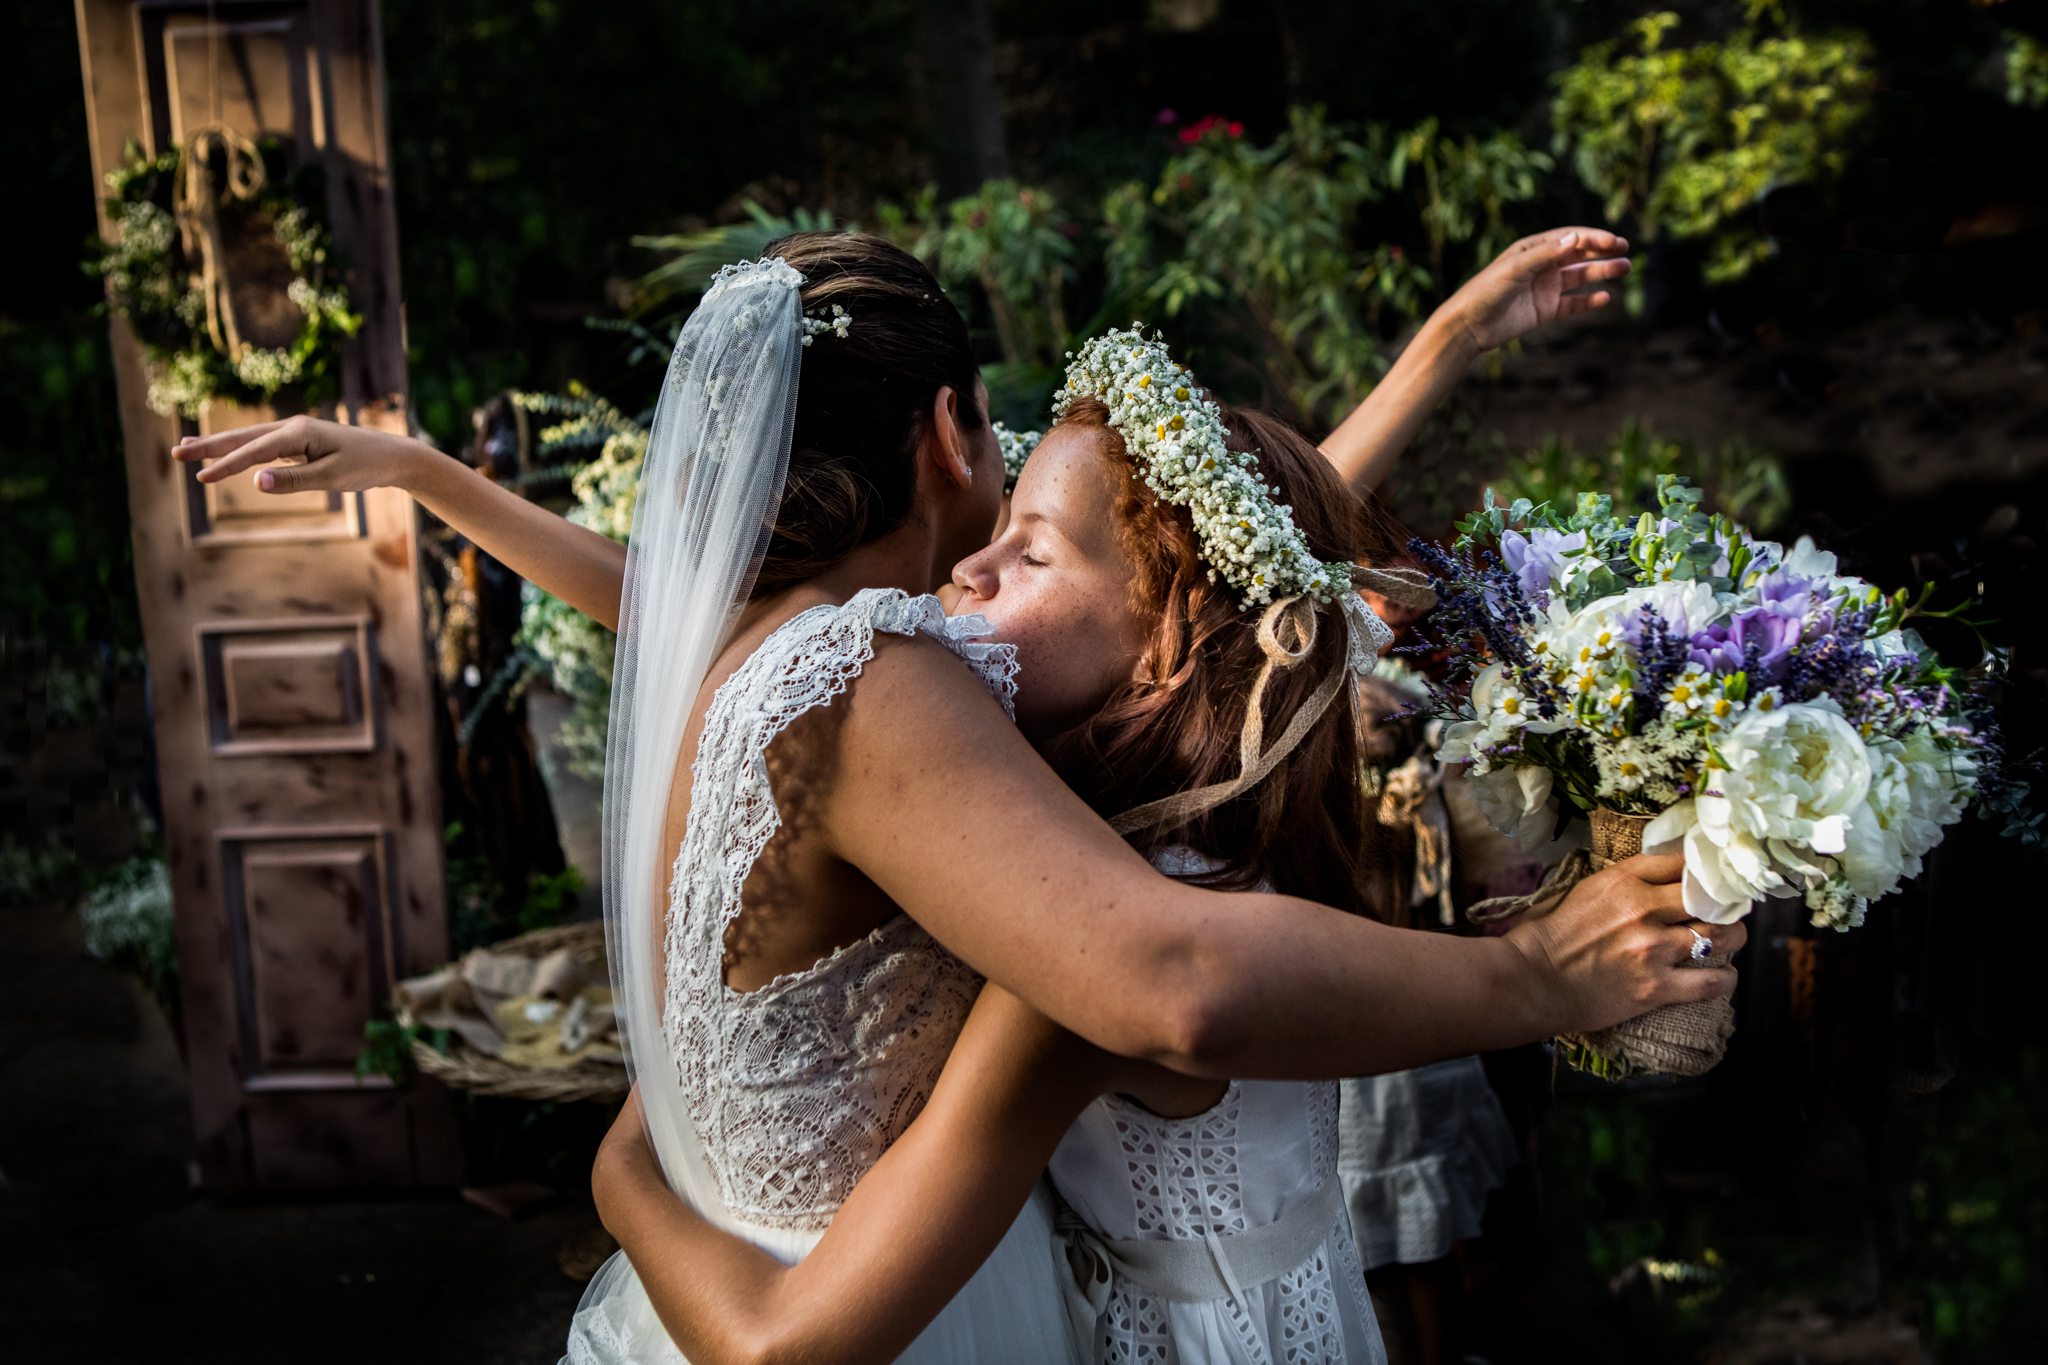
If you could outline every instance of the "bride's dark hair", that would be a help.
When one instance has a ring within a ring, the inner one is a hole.
[[[1187,510],[1161,500],[1145,483],[1105,405],[1091,397],[1071,404],[1059,424],[1096,431],[1103,456],[1125,475],[1113,511],[1119,535],[1134,564],[1133,603],[1149,630],[1139,680],[1120,687],[1094,716],[1049,746],[1048,757],[1073,789],[1105,818],[1177,793],[1231,780],[1238,774],[1240,737],[1253,685],[1266,658],[1257,639],[1261,611],[1243,608],[1229,583],[1213,582]],[[1173,829],[1127,835],[1143,854],[1182,844],[1222,863],[1220,871],[1194,880],[1228,889],[1248,889],[1263,880],[1277,890],[1359,913],[1373,913],[1384,898],[1391,843],[1362,787],[1360,731],[1348,698],[1341,694],[1276,770],[1251,790]],[[1287,422],[1254,410],[1225,408],[1228,447],[1254,453],[1277,499],[1289,506],[1314,555],[1326,562],[1386,561],[1397,542],[1395,525],[1375,504],[1363,503],[1343,485],[1320,452]],[[1273,674],[1264,699],[1264,734],[1270,746],[1331,671],[1345,666],[1348,633],[1337,607],[1318,605],[1316,642],[1308,659]]]
[[[852,316],[845,337],[823,332],[803,351],[787,476],[777,520],[752,591],[757,598],[827,570],[855,548],[902,526],[913,508],[915,451],[925,431],[937,389],[950,385],[960,396],[960,421],[972,433],[986,422],[976,398],[977,365],[964,321],[924,263],[880,237],[841,233],[801,233],[770,243],[763,256],[779,256],[807,278],[800,295],[805,313],[828,315],[835,304]]]

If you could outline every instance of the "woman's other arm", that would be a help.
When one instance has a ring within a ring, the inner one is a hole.
[[[976,1004],[925,1111],[858,1185],[814,1250],[792,1267],[700,1219],[664,1182],[639,1120],[637,1100],[629,1104],[600,1151],[592,1178],[600,1216],[627,1253],[663,1325],[688,1358],[703,1365],[833,1365],[893,1359],[923,1330],[990,1254],[1020,1211],[1066,1128],[1115,1072],[1116,1062],[992,986]]]
[[[180,462],[208,462],[197,475],[202,482],[216,482],[255,469],[256,486],[264,493],[282,494],[317,490],[347,492],[390,486],[406,490],[448,524],[523,577],[609,627],[617,628],[626,561],[626,547],[527,501],[469,467],[411,438],[369,428],[344,425],[301,416],[183,441],[172,452]],[[281,460],[279,467],[257,468]]]
[[[1370,395],[1322,444],[1323,451],[1354,490],[1362,495],[1377,489],[1425,421],[1478,356],[1551,321],[1605,305],[1611,294],[1592,286],[1628,275],[1627,241],[1603,229],[1559,228],[1517,241],[1434,311]]]
[[[1108,1051],[1199,1076],[1305,1078],[1368,1075],[1613,1024],[1658,1005],[1731,993],[1734,971],[1679,970],[1692,943],[1678,885],[1682,859],[1639,857],[1587,879],[1554,912],[1499,939],[1408,933],[1295,898],[1218,893],[1175,883],[1155,871],[1059,781],[956,658],[929,641],[884,640],[849,697],[835,758],[841,778],[823,804],[823,830],[832,847],[958,956],[1053,1019]],[[1740,926],[1697,926],[1725,953],[1740,947],[1747,932]]]

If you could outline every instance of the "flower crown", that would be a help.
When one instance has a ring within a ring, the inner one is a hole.
[[[1068,365],[1066,386],[1053,396],[1053,411],[1062,416],[1077,398],[1096,397],[1110,408],[1109,420],[1141,467],[1146,485],[1169,503],[1188,507],[1212,583],[1220,576],[1241,593],[1244,608],[1302,594],[1323,602],[1337,602],[1353,592],[1349,564],[1324,564],[1309,549],[1287,506],[1277,500],[1259,472],[1255,455],[1228,450],[1220,410],[1170,357],[1157,332],[1148,342],[1136,322],[1128,333],[1114,330],[1087,343]]]

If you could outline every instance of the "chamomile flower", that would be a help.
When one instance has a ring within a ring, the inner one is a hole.
[[[1704,713],[1713,699],[1713,682],[1705,669],[1697,664],[1688,664],[1662,695],[1665,714],[1673,719],[1687,719]]]

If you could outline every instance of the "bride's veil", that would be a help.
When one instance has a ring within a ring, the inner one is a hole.
[[[777,258],[728,266],[716,276],[678,338],[659,396],[634,508],[613,678],[603,806],[603,887],[607,947],[620,1032],[650,1138],[671,1186],[714,1224],[732,1226],[683,1101],[678,1073],[663,1039],[668,861],[676,851],[663,837],[671,787],[692,703],[750,591],[778,512],[795,419],[802,335],[799,273]]]

